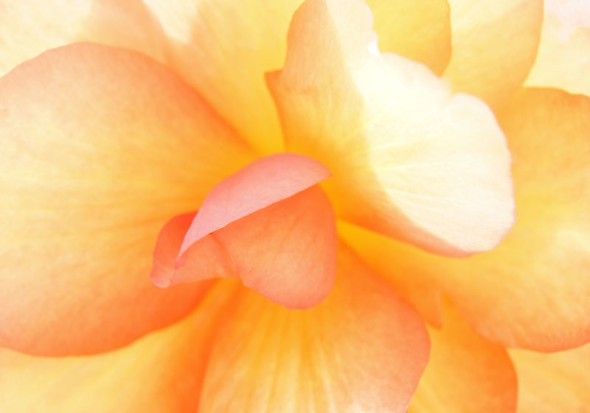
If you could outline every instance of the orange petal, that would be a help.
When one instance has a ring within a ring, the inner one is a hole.
[[[525,83],[528,86],[539,86],[560,88],[572,93],[582,93],[590,96],[590,45],[590,4],[585,0],[545,0],[545,13],[539,49],[536,61]]]
[[[382,281],[367,269],[349,249],[343,247],[339,252],[339,271],[335,287],[327,300],[311,310],[292,311],[268,302],[253,293],[247,292],[234,302],[233,311],[220,328],[204,379],[200,411],[279,412],[341,412],[352,411],[405,412],[409,401],[428,359],[428,339],[420,318]]]
[[[166,1],[149,0],[145,1],[160,20],[166,33],[172,40],[170,64],[211,103],[213,107],[239,131],[255,149],[265,154],[281,151],[284,147],[276,111],[264,82],[263,73],[280,67],[285,55],[287,28],[292,15],[303,0],[285,0],[269,3],[258,0],[202,0],[194,3],[181,0]]]
[[[366,0],[375,17],[375,24],[374,28],[378,35],[379,46],[382,51],[392,52],[426,64],[431,70],[438,74],[443,72],[449,61],[451,53],[451,42],[450,9],[446,0]]]
[[[140,51],[158,60],[164,60],[166,54],[164,34],[156,21],[150,14],[141,0],[127,0],[123,2],[115,0],[78,0],[74,2],[67,0],[58,0],[40,3],[33,0],[24,0],[16,2],[8,0],[0,0],[0,75],[4,74],[23,61],[30,59],[47,50],[80,41],[90,41]]]
[[[320,163],[299,155],[284,154],[261,159],[228,178],[213,189],[194,218],[185,216],[177,217],[166,225],[159,238],[154,255],[154,265],[151,277],[155,284],[161,287],[219,277],[238,277],[248,286],[272,301],[290,308],[308,308],[316,305],[329,295],[334,280],[337,248],[335,218],[328,198],[319,187],[310,187],[330,174]]]
[[[479,96],[492,106],[497,107],[506,100],[521,86],[533,64],[538,48],[543,17],[543,0],[448,0],[451,8],[452,46],[452,58],[443,76],[452,83],[454,89]]]
[[[526,348],[541,351],[555,351],[582,345],[590,340],[590,284],[587,274],[590,263],[590,222],[587,217],[590,206],[590,98],[549,89],[526,89],[515,97],[500,116],[501,123],[506,131],[514,157],[515,188],[518,222],[496,250],[459,260],[442,258],[390,240],[387,249],[389,256],[403,263],[409,274],[446,291],[470,324],[481,334],[506,346]]]
[[[33,357],[5,349],[0,349],[0,411],[14,413],[18,412],[37,413],[52,412],[69,413],[92,412],[188,412],[197,410],[203,377],[216,326],[224,316],[224,312],[236,291],[230,285],[222,285],[212,291],[190,317],[175,325],[142,338],[128,347],[104,354],[80,357],[54,358]]]
[[[179,256],[183,254],[191,245],[207,235],[253,213],[292,196],[313,186],[329,177],[330,173],[322,164],[310,158],[294,154],[279,154],[257,160],[217,185],[209,192],[185,237],[180,249]]]
[[[510,351],[510,355],[515,365],[518,377],[518,413],[549,413],[562,412],[585,413],[590,405],[590,394],[589,390],[590,376],[590,343],[579,348],[552,354],[543,354],[520,350]]]
[[[391,284],[398,293],[415,308],[425,321],[439,328],[442,326],[441,292],[439,287],[429,279],[416,272],[412,262],[391,254],[390,243],[397,243],[382,235],[348,223],[339,222],[338,229],[339,234],[360,256],[373,270]]]
[[[456,310],[449,305],[445,305],[444,326],[441,331],[432,327],[428,329],[431,342],[431,352],[429,362],[411,403],[409,413],[435,413],[442,412],[465,413],[512,413],[516,410],[517,392],[517,379],[514,368],[505,349],[486,340],[477,334],[469,327]]]
[[[358,0],[332,1],[309,0],[296,12],[289,34],[289,53],[283,70],[269,75],[268,80],[280,113],[289,149],[312,156],[327,166],[335,177],[326,183],[339,217],[439,253],[462,255],[491,248],[497,244],[513,222],[512,185],[510,175],[510,158],[503,135],[490,111],[482,102],[466,95],[451,96],[445,84],[422,65],[392,54],[380,54],[375,49],[371,15],[368,7]]]
[[[248,150],[191,89],[166,69],[150,60],[134,53],[92,44],[79,44],[51,51],[20,66],[0,80],[0,134],[4,137],[1,155],[4,170],[0,183],[0,209],[3,228],[0,234],[0,256],[3,264],[0,270],[0,334],[12,349],[45,355],[61,355],[97,352],[121,346],[154,329],[165,326],[187,314],[198,301],[204,287],[194,286],[163,291],[152,285],[148,277],[153,247],[159,228],[168,218],[197,205],[214,184],[252,159]]]

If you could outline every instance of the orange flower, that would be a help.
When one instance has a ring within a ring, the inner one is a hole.
[[[0,276],[0,411],[397,412],[492,412],[577,411],[588,405],[588,346],[550,355],[535,353],[571,349],[590,341],[588,209],[590,100],[584,78],[590,42],[586,8],[574,0],[555,5],[547,1],[544,26],[542,0],[392,0],[320,0],[268,2],[227,0],[88,2],[0,3],[0,127],[3,138],[0,252],[3,264]],[[518,220],[513,229],[513,192]],[[555,53],[568,57],[556,66]]]

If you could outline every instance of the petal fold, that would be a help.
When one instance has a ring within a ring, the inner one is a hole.
[[[161,291],[148,278],[153,247],[159,229],[168,218],[199,204],[214,184],[252,160],[252,155],[245,145],[184,82],[161,65],[136,53],[94,44],[76,44],[48,52],[19,66],[0,80],[0,134],[3,138],[0,184],[0,218],[3,227],[0,233],[0,304],[0,334],[10,348],[41,355],[85,354],[104,351],[124,345],[146,333],[174,322],[191,311],[206,289],[206,284]]]
[[[516,373],[506,350],[502,347],[486,340],[470,328],[455,308],[446,301],[445,305],[444,324],[442,329],[428,328],[431,342],[431,352],[428,365],[411,402],[409,413],[441,413],[445,412],[462,413],[512,413],[516,412],[517,396],[517,380]]]
[[[284,69],[268,75],[267,79],[279,111],[289,150],[307,155],[319,160],[335,175],[326,186],[340,218],[436,252],[451,255],[464,255],[493,248],[513,223],[513,206],[509,156],[504,137],[491,112],[481,101],[466,95],[452,95],[445,84],[422,65],[392,54],[380,54],[374,47],[375,33],[371,30],[372,20],[369,8],[360,1],[308,0],[295,14],[289,33],[289,49]]]
[[[316,305],[328,296],[334,280],[337,248],[335,218],[329,199],[316,184],[329,176],[329,171],[316,161],[300,155],[280,154],[258,160],[219,184],[210,192],[195,217],[183,216],[173,219],[161,232],[154,255],[154,265],[151,277],[155,284],[161,287],[187,282],[193,282],[218,277],[239,277],[246,285],[272,301],[290,308],[308,308]]]
[[[452,46],[452,57],[444,73],[444,78],[450,81],[454,90],[470,93],[482,98],[493,107],[498,108],[522,85],[534,62],[539,44],[543,14],[543,0],[448,0],[451,8]]]
[[[239,411],[244,413],[266,411],[281,413],[316,412],[337,413],[350,411],[405,412],[410,398],[428,359],[428,339],[420,318],[382,281],[369,270],[363,264],[347,247],[342,246],[339,252],[338,277],[334,288],[328,299],[311,310],[291,311],[261,299],[257,294],[246,292],[235,301],[232,313],[220,327],[204,379],[199,411]]]

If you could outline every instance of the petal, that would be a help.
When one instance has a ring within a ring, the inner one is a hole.
[[[246,293],[235,301],[232,314],[220,328],[204,380],[200,411],[281,412],[335,412],[358,411],[404,412],[427,361],[428,343],[426,332],[418,316],[386,285],[366,268],[346,247],[339,251],[339,271],[335,287],[329,298],[314,309],[302,311],[288,310],[268,302],[253,293]]]
[[[178,324],[147,336],[127,347],[105,354],[80,357],[54,358],[33,357],[5,349],[0,350],[0,411],[33,413],[56,412],[64,413],[95,412],[181,412],[197,411],[201,385],[216,326],[223,317],[227,306],[236,290],[228,285],[217,286],[206,298],[192,315]]]
[[[448,0],[451,8],[452,46],[452,54],[450,62],[443,76],[451,82],[454,90],[466,92],[480,97],[492,106],[497,107],[510,97],[523,82],[533,64],[538,48],[543,17],[543,0]]]
[[[154,255],[154,265],[151,277],[155,284],[161,287],[187,282],[192,282],[218,277],[240,277],[244,284],[274,302],[290,308],[308,308],[316,305],[328,296],[334,280],[337,248],[335,217],[328,198],[319,187],[309,187],[329,176],[329,172],[320,164],[313,160],[299,155],[283,154],[264,158],[248,166],[219,184],[210,192],[196,216],[180,216],[169,222],[160,235]]]
[[[398,0],[366,0],[375,17],[375,24],[374,29],[378,35],[379,46],[382,51],[392,52],[426,64],[434,72],[439,74],[443,72],[449,61],[451,53],[451,38],[450,9],[446,0],[416,0],[412,1]]]
[[[590,344],[579,348],[552,354],[545,354],[519,350],[510,351],[510,355],[515,365],[518,376],[519,389],[518,394],[519,402],[518,413],[543,413],[568,412],[585,413],[590,405],[590,394],[587,387],[590,382]]]
[[[445,84],[422,65],[392,54],[379,54],[374,48],[370,10],[358,0],[332,1],[310,0],[301,7],[294,17],[289,36],[289,52],[283,71],[269,74],[268,81],[279,110],[289,149],[319,159],[335,175],[326,185],[339,217],[436,252],[453,255],[463,255],[491,248],[497,244],[513,222],[512,185],[510,175],[510,158],[503,135],[490,111],[482,102],[466,95],[451,96]]]
[[[536,61],[525,83],[528,86],[539,86],[560,88],[572,93],[582,93],[590,96],[590,45],[590,6],[586,0],[545,0],[545,13],[539,49]]]
[[[330,173],[322,164],[310,158],[294,154],[280,154],[261,159],[249,165],[217,185],[209,192],[188,231],[180,249],[179,256],[183,254],[192,244],[207,235],[253,213],[290,197],[313,186],[329,177]]]
[[[590,98],[549,89],[526,89],[515,97],[500,116],[501,123],[506,131],[514,157],[515,189],[518,221],[506,238],[495,250],[459,260],[439,257],[395,241],[389,241],[384,251],[425,284],[430,283],[447,292],[468,322],[482,335],[505,346],[526,348],[539,351],[557,351],[581,345],[590,340],[590,284],[587,274],[590,263],[590,222],[587,217],[590,206],[589,178],[590,174]]]
[[[121,346],[154,329],[162,327],[187,314],[203,294],[203,285],[163,291],[152,285],[148,277],[153,246],[159,229],[167,218],[197,206],[214,184],[251,160],[249,151],[192,90],[166,69],[152,61],[134,53],[92,44],[78,44],[51,51],[20,66],[0,80],[0,134],[3,138],[0,211],[3,228],[0,234],[0,256],[3,264],[0,270],[0,333],[12,348],[41,355],[63,355],[97,352]]]
[[[444,318],[444,327],[440,330],[429,327],[429,334],[431,341],[431,352],[428,365],[412,400],[409,413],[433,413],[442,412],[465,413],[515,413],[517,397],[517,377],[510,359],[505,349],[484,339],[473,331],[454,308],[446,303]]]
[[[431,279],[422,277],[420,273],[416,273],[413,263],[404,260],[397,256],[392,256],[390,244],[391,240],[382,235],[348,223],[339,222],[338,229],[339,234],[371,268],[393,286],[396,291],[408,302],[413,305],[422,318],[430,324],[439,328],[442,327],[442,318],[441,293],[440,288],[433,283]]]
[[[303,0],[286,0],[270,3],[257,0],[203,0],[196,2],[188,2],[181,0],[162,2],[154,0],[145,1],[160,20],[166,33],[172,40],[170,64],[211,103],[213,107],[239,131],[255,149],[264,154],[282,151],[283,143],[276,111],[264,82],[263,73],[280,67],[285,55],[287,28],[292,15]]]
[[[43,4],[33,0],[25,0],[16,2],[8,0],[0,0],[0,72],[1,76],[23,61],[30,59],[46,50],[79,41],[90,41],[140,51],[158,60],[163,60],[166,54],[164,34],[156,21],[150,14],[141,0],[127,0],[123,2],[115,0],[77,0],[73,2],[69,0],[58,0]]]

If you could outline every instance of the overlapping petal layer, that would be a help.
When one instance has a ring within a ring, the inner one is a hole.
[[[279,67],[284,60],[287,30],[292,14],[303,0],[286,0],[271,2],[256,0],[204,0],[193,2],[181,0],[163,2],[150,0],[146,2],[160,19],[165,30],[172,40],[170,47],[170,64],[211,103],[218,113],[226,119],[261,153],[271,153],[283,150],[283,143],[276,111],[264,82],[264,73]]]
[[[517,397],[517,377],[510,359],[505,349],[484,339],[469,327],[456,310],[449,305],[445,305],[444,324],[443,329],[428,328],[431,342],[431,351],[428,366],[412,399],[409,413],[482,413],[515,413]]]
[[[451,82],[454,90],[465,92],[479,96],[494,107],[499,107],[505,101],[521,86],[534,62],[539,44],[543,14],[543,0],[448,0],[451,8],[452,46],[452,55],[443,77]]]
[[[237,286],[218,284],[190,317],[166,329],[144,337],[127,347],[108,353],[93,356],[58,358],[34,357],[0,348],[0,411],[15,413],[35,413],[58,412],[62,413],[147,412],[191,412],[197,410],[203,377],[216,328],[235,294]]]
[[[452,255],[462,255],[491,248],[497,244],[513,222],[512,186],[509,167],[510,159],[503,136],[491,112],[481,101],[466,95],[451,95],[446,85],[422,65],[392,54],[380,54],[375,48],[370,10],[359,0],[333,1],[313,0],[305,3],[295,14],[289,34],[289,50],[284,69],[267,77],[279,110],[289,150],[306,154],[324,163],[335,177],[326,185],[340,217],[429,250]]]
[[[166,57],[166,40],[158,23],[151,15],[141,0],[127,0],[123,2],[115,0],[78,0],[74,2],[67,0],[58,0],[50,2],[39,2],[32,0],[13,1],[0,0],[0,74],[6,73],[18,64],[52,48],[63,46],[72,42],[89,41],[140,51],[159,61],[164,61]]]
[[[590,209],[590,193],[588,184],[590,177],[590,98],[550,89],[525,89],[515,97],[499,117],[507,134],[514,159],[514,174],[518,221],[499,247],[492,251],[461,260],[442,258],[391,240],[382,249],[407,269],[418,282],[435,285],[448,292],[469,323],[484,335],[505,345],[543,351],[552,351],[574,347],[590,340],[590,284],[586,272],[590,265],[590,221],[587,214]]]
[[[366,0],[375,18],[375,25],[374,29],[378,35],[379,49],[385,52],[392,52],[426,64],[435,73],[440,74],[444,71],[449,61],[451,53],[451,42],[450,9],[446,0]]]
[[[539,49],[536,61],[525,83],[529,86],[562,88],[570,93],[582,93],[590,96],[590,34],[590,6],[586,0],[545,0],[544,19]]]
[[[240,278],[246,285],[272,301],[289,308],[308,308],[316,305],[328,296],[334,281],[337,249],[336,224],[334,214],[327,196],[316,184],[329,176],[329,171],[316,161],[300,155],[280,154],[260,159],[217,185],[207,196],[196,216],[183,216],[175,218],[166,225],[160,235],[156,247],[151,278],[157,286],[167,287],[173,284],[198,281],[219,277]]]
[[[417,310],[422,317],[430,324],[442,328],[443,317],[441,303],[441,289],[423,272],[418,272],[413,262],[404,259],[402,255],[392,255],[391,245],[392,241],[385,236],[348,223],[339,222],[338,231],[343,240],[349,244],[373,270],[391,284],[398,293]]]
[[[221,326],[204,379],[200,411],[228,411],[253,412],[268,411],[284,413],[315,412],[330,413],[354,411],[405,412],[410,398],[428,359],[428,338],[422,322],[409,306],[401,301],[393,290],[366,268],[360,260],[345,246],[339,250],[338,276],[333,291],[327,300],[311,310],[291,311],[267,301],[254,292],[247,292],[234,302],[232,311]]]
[[[590,382],[590,343],[579,348],[551,354],[543,354],[521,350],[510,351],[510,355],[515,365],[518,376],[519,389],[518,394],[518,413],[544,413],[567,412],[585,413],[590,405],[590,394],[587,387]]]
[[[78,44],[51,51],[18,67],[0,81],[0,133],[3,138],[0,183],[1,199],[0,268],[0,335],[7,346],[31,353],[53,355],[80,354],[107,350],[125,344],[143,334],[171,323],[189,312],[198,301],[206,286],[198,285],[163,291],[152,285],[148,278],[152,250],[159,229],[169,217],[195,207],[216,183],[252,160],[250,152],[185,83],[154,61],[131,52],[90,44]]]

